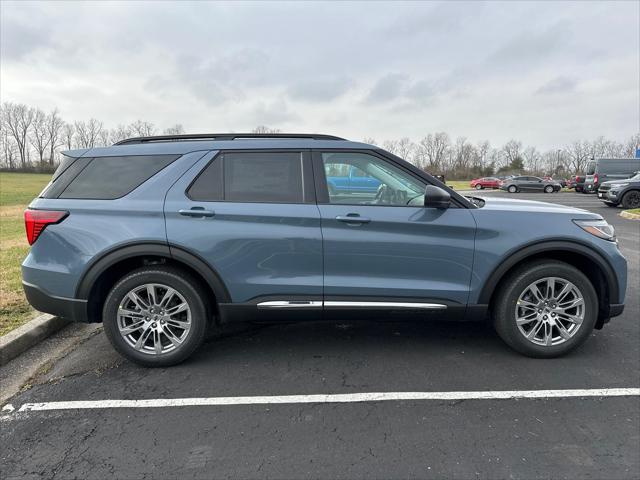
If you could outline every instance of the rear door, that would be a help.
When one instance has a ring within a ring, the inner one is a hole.
[[[324,243],[324,278],[325,312],[334,308],[356,309],[369,307],[380,308],[397,308],[441,309],[465,306],[467,302],[472,268],[475,228],[475,222],[469,210],[462,208],[437,209],[424,207],[424,191],[426,184],[400,165],[373,152],[335,151],[314,152],[314,170]],[[345,166],[356,167],[377,180],[381,187],[368,194],[358,190],[333,194],[327,191],[326,176]]]
[[[322,243],[319,212],[316,204],[309,151],[270,151],[225,151],[210,155],[199,162],[172,187],[166,198],[165,209],[168,242],[174,247],[178,247],[193,253],[208,263],[227,287],[233,303],[256,305],[264,304],[260,308],[285,308],[294,301],[319,302],[307,304],[321,311],[322,289]]]

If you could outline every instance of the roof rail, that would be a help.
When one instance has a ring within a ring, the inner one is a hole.
[[[144,143],[165,142],[206,140],[217,141],[222,141],[244,139],[262,139],[260,138],[286,139],[290,138],[295,139],[332,140],[347,140],[340,137],[330,135],[318,134],[305,134],[295,133],[291,134],[281,133],[231,133],[217,134],[195,134],[173,135],[150,136],[144,137],[135,137],[122,140],[113,145],[135,144]]]

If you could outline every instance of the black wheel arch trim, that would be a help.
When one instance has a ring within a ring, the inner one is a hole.
[[[506,273],[515,265],[531,256],[546,252],[557,251],[564,251],[581,254],[585,256],[596,263],[604,274],[609,287],[610,298],[617,300],[619,297],[619,288],[617,277],[613,268],[609,263],[601,254],[584,244],[571,241],[553,240],[555,241],[545,241],[528,245],[511,253],[501,261],[499,266],[490,274],[482,289],[479,297],[477,303],[482,304],[488,304],[490,301],[495,289]]]
[[[201,275],[213,291],[218,302],[231,302],[229,291],[216,270],[198,255],[181,247],[161,242],[142,242],[117,246],[106,252],[89,264],[82,275],[77,287],[75,298],[87,300],[95,282],[108,268],[125,259],[147,255],[164,257],[184,263]]]

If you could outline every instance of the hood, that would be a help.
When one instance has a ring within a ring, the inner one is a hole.
[[[603,182],[602,186],[603,185],[612,185],[616,184],[629,183],[636,182],[639,180],[634,180],[630,178],[625,179],[614,180]]]
[[[544,213],[554,213],[578,215],[582,218],[586,217],[593,218],[601,218],[601,216],[583,209],[544,202],[539,201],[523,200],[508,198],[497,198],[493,197],[479,197],[485,202],[482,208],[484,210],[523,211],[521,212]]]

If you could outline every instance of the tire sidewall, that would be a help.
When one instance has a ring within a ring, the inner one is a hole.
[[[547,186],[547,188],[546,186],[544,190],[545,192],[546,193],[553,193],[554,189],[555,188],[551,186]]]
[[[509,186],[508,188],[508,192],[511,193],[516,193],[518,189],[516,188],[518,187],[513,186]]]
[[[181,272],[173,269],[146,267],[130,273],[116,284],[109,293],[103,307],[103,324],[106,335],[116,350],[125,357],[134,362],[145,366],[160,367],[174,365],[183,361],[195,351],[203,341],[207,326],[207,310],[197,283]],[[180,347],[173,351],[159,356],[138,352],[129,345],[120,333],[117,324],[117,311],[120,303],[126,294],[136,287],[148,283],[159,283],[172,287],[182,295],[187,302],[191,311],[191,327],[186,339]]]
[[[582,344],[591,334],[596,323],[598,312],[598,301],[596,292],[588,278],[581,272],[570,265],[562,263],[552,263],[548,261],[527,266],[518,270],[500,287],[504,289],[499,298],[494,318],[494,324],[501,338],[514,349],[526,355],[539,358],[551,358],[565,354]],[[553,346],[542,346],[531,343],[520,332],[516,324],[515,317],[516,302],[526,287],[535,281],[545,277],[557,277],[571,282],[579,289],[583,296],[585,303],[585,317],[578,331],[572,338],[561,344]]]

